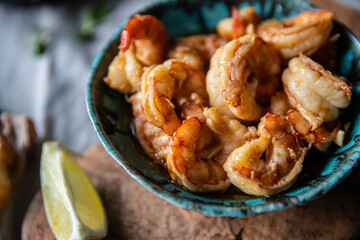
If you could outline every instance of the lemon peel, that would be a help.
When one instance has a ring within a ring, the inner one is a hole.
[[[57,239],[99,239],[105,237],[107,232],[107,223],[106,214],[99,197],[95,189],[87,176],[74,159],[74,153],[67,149],[58,142],[49,141],[43,144],[40,169],[40,175],[41,187],[46,215],[49,224],[54,234]]]

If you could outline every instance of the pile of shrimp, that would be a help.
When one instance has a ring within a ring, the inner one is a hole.
[[[347,80],[328,71],[335,69],[334,37],[330,36],[334,14],[327,10],[305,11],[294,17],[280,20],[270,19],[263,21],[253,7],[238,9],[233,7],[230,17],[220,21],[214,34],[183,37],[170,41],[163,23],[154,16],[136,15],[128,21],[121,34],[120,51],[108,68],[108,75],[104,79],[109,87],[127,95],[127,99],[132,105],[136,135],[139,141],[149,156],[167,169],[173,181],[193,192],[225,191],[232,184],[249,195],[269,196],[288,189],[301,171],[306,154],[312,146],[325,152],[333,141],[341,147],[346,130],[338,118],[349,105],[351,97],[351,85]]]

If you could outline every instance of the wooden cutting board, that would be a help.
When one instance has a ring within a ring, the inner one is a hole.
[[[87,151],[83,158],[78,159],[80,166],[85,170],[99,192],[106,209],[109,225],[107,239],[235,239],[360,239],[360,168],[355,169],[353,173],[339,185],[321,198],[310,202],[302,206],[294,207],[284,211],[268,213],[262,215],[244,218],[223,218],[209,217],[195,212],[182,209],[156,197],[128,175],[106,152],[99,143]],[[44,211],[41,193],[38,192],[29,207],[22,226],[22,240],[48,240],[55,239],[47,222]]]

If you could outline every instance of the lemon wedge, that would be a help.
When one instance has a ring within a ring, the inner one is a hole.
[[[98,239],[106,236],[107,230],[107,223],[105,211],[98,195],[85,173],[79,166],[73,157],[74,153],[64,147],[58,142],[44,142],[42,150],[40,174],[41,187],[46,215],[49,224],[54,234],[57,239]]]

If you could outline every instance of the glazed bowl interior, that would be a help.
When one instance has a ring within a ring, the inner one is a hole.
[[[259,197],[246,195],[232,186],[227,192],[205,193],[197,193],[189,192],[172,181],[167,171],[161,166],[153,163],[142,148],[136,138],[131,124],[132,118],[131,106],[125,101],[124,95],[111,89],[102,80],[107,74],[107,69],[112,60],[118,54],[119,37],[125,22],[118,30],[93,63],[87,88],[86,98],[89,115],[101,142],[109,154],[136,180],[159,197],[184,208],[194,210],[207,215],[243,217],[286,208],[303,203],[323,195],[350,173],[357,164],[360,152],[360,125],[359,121],[360,101],[359,97],[360,61],[360,46],[358,41],[350,31],[338,21],[334,21],[334,26],[332,34],[340,33],[340,37],[337,43],[336,74],[346,77],[353,85],[353,94],[350,106],[341,117],[343,123],[350,122],[350,128],[346,135],[343,147],[332,146],[325,154],[318,154],[313,150],[305,157],[303,170],[294,184],[286,191],[271,197]],[[215,31],[216,24],[222,19],[230,15],[231,6],[235,5],[239,8],[251,5],[260,13],[263,19],[275,17],[279,19],[295,15],[307,9],[317,9],[307,2],[298,0],[290,1],[286,0],[266,1],[259,0],[237,1],[217,1],[213,0],[191,1],[174,0],[172,1],[161,1],[139,12],[141,14],[148,14],[156,16],[164,23],[170,38],[202,33],[210,33]]]

